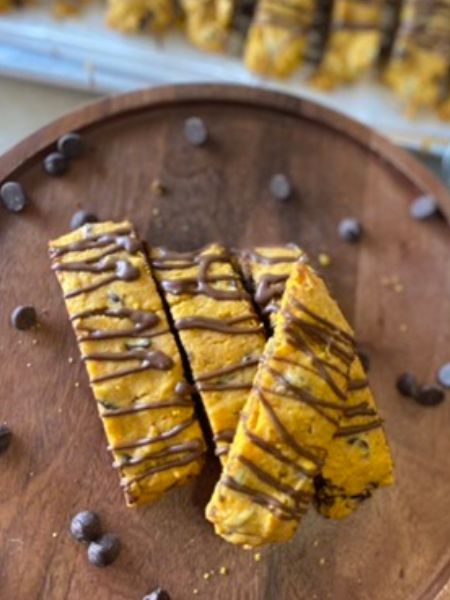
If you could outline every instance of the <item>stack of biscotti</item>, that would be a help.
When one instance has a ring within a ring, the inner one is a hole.
[[[159,498],[166,490],[185,483],[200,472],[205,446],[191,397],[194,389],[202,403],[223,471],[206,513],[220,535],[233,543],[255,545],[290,539],[311,500],[327,517],[340,518],[350,514],[377,487],[392,483],[392,461],[380,419],[362,367],[356,355],[352,331],[323,282],[307,264],[304,252],[296,246],[260,247],[234,254],[218,243],[190,252],[176,252],[163,248],[150,248],[147,255],[129,222],[87,225],[50,243],[52,267],[58,277],[109,444],[130,507]]]

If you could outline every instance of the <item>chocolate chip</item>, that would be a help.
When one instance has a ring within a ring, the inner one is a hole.
[[[17,213],[22,211],[27,204],[28,200],[26,195],[21,185],[17,182],[12,181],[8,181],[3,184],[0,189],[0,196],[5,207],[9,211]]]
[[[411,373],[407,373],[407,372],[400,375],[397,380],[396,385],[399,392],[404,396],[411,397],[415,397],[419,391],[419,387],[415,377]]]
[[[366,373],[367,372],[368,372],[370,368],[370,357],[366,351],[360,348],[357,349],[357,354]]]
[[[103,535],[95,541],[91,542],[88,547],[88,559],[90,563],[98,567],[105,567],[113,563],[119,555],[121,544],[119,539],[116,535],[109,533]]]
[[[354,243],[358,242],[361,238],[363,233],[363,229],[361,223],[355,218],[345,218],[339,223],[338,230],[339,236],[345,241],[350,243]]]
[[[191,117],[185,120],[184,127],[184,133],[187,141],[195,146],[201,146],[205,144],[208,138],[208,131],[206,126],[204,122],[201,118],[197,117]]]
[[[1,454],[7,450],[11,443],[12,439],[12,433],[10,429],[5,425],[0,425],[0,454]]]
[[[70,531],[73,537],[79,541],[84,542],[89,542],[98,538],[101,534],[101,526],[99,517],[95,512],[89,511],[82,511],[73,517],[70,526]]]
[[[441,403],[444,399],[445,395],[442,389],[434,385],[430,385],[426,386],[422,386],[419,390],[414,399],[419,403],[425,406],[435,406]]]
[[[446,388],[450,388],[450,362],[445,364],[439,369],[437,377],[438,381],[442,386]]]
[[[43,165],[46,173],[52,176],[58,177],[63,175],[68,171],[69,164],[65,157],[59,152],[54,152],[45,157]]]
[[[37,314],[35,308],[31,306],[18,306],[12,311],[10,318],[12,324],[16,329],[21,330],[27,330],[31,328],[36,325],[37,321]]]
[[[85,145],[80,135],[76,133],[71,132],[60,137],[57,143],[57,148],[58,150],[64,158],[69,160],[78,158],[84,154],[85,150]]]
[[[276,200],[282,201],[286,201],[291,197],[292,193],[292,187],[291,183],[289,179],[286,175],[282,174],[276,174],[272,176],[270,181],[269,188],[272,195]]]
[[[410,214],[412,218],[419,220],[423,220],[428,219],[440,213],[437,201],[433,196],[425,194],[419,197],[413,201],[410,207]]]
[[[71,219],[70,224],[70,228],[73,230],[77,229],[82,226],[88,223],[94,223],[98,222],[98,218],[95,214],[82,210],[75,212]]]
[[[145,596],[144,596],[143,600],[171,600],[170,596],[166,591],[161,588],[156,589]]]

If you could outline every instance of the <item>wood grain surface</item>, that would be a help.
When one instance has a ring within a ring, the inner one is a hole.
[[[450,219],[450,199],[443,186],[413,159],[370,130],[322,108],[290,97],[251,89],[213,85],[157,89],[99,101],[40,130],[0,159],[0,180],[19,179],[29,194],[30,204],[20,216],[0,210],[1,386],[0,421],[6,421],[15,433],[13,445],[0,458],[0,599],[5,600],[139,600],[156,585],[163,585],[175,600],[202,598],[210,600],[425,600],[449,598],[450,558],[450,402],[428,409],[396,394],[395,378],[403,370],[412,370],[422,381],[434,382],[437,367],[450,359],[450,229],[444,219],[420,223],[409,218],[408,203],[425,191],[436,195],[446,216]],[[295,241],[313,256],[327,251],[332,263],[323,273],[371,357],[370,379],[384,417],[396,463],[397,486],[378,492],[345,522],[330,522],[310,511],[293,542],[263,550],[261,560],[255,562],[254,553],[235,548],[216,537],[202,514],[218,474],[218,464],[211,456],[202,475],[192,486],[172,492],[157,504],[132,510],[125,507],[76,345],[47,256],[47,240],[67,231],[71,215],[80,207],[96,212],[101,219],[131,219],[149,242],[186,250],[216,239],[234,246]],[[120,534],[123,550],[116,564],[101,571],[87,563],[85,547],[71,539],[67,529],[72,515],[83,508],[99,511],[106,529]],[[56,180],[43,173],[42,160],[59,135],[70,130],[81,131],[90,149],[85,157],[72,163],[69,174]],[[18,332],[9,325],[9,313],[17,304],[33,304],[38,311],[42,327],[33,332]],[[193,114],[205,119],[211,139],[203,148],[192,148],[183,138],[183,120]],[[359,245],[352,246],[338,240],[337,222],[347,215],[361,218],[367,235]],[[275,172],[287,173],[295,185],[295,198],[281,204],[270,197],[267,182]],[[227,566],[230,575],[203,579],[203,572]],[[156,177],[169,189],[166,195],[154,195],[151,184]],[[404,291],[396,293],[382,278],[398,276]]]

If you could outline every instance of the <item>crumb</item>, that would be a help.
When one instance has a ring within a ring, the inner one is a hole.
[[[214,573],[216,572],[212,569],[208,572],[212,575],[216,574]]]
[[[165,186],[162,182],[162,181],[158,179],[154,179],[151,184],[151,190],[154,194],[159,196],[164,195],[167,191],[166,187]]]
[[[185,223],[181,226],[181,230],[184,232],[190,231],[189,230],[189,225],[186,223]]]
[[[68,363],[71,364],[74,362],[74,358],[73,357],[69,357],[68,359]]]
[[[38,344],[38,340],[37,339],[33,339],[32,341],[32,345],[36,345]]]
[[[254,559],[257,563],[258,562],[261,560],[261,554],[262,553],[258,552],[254,554]]]
[[[62,408],[58,408],[57,411],[58,413],[62,413]]]
[[[400,324],[399,329],[401,333],[406,333],[408,331],[408,327],[405,323],[401,323],[403,324]]]
[[[223,566],[221,567],[220,567],[219,571],[220,575],[228,575],[229,571],[227,567]]]
[[[400,293],[404,291],[404,287],[403,285],[399,283],[395,283],[393,288],[396,293]]]
[[[55,538],[59,535],[58,534],[55,530],[53,533],[52,531],[52,537]]]
[[[205,580],[209,580],[211,576],[211,575],[209,572],[205,572],[203,575],[203,577]]]
[[[196,588],[193,589],[193,594],[196,595],[198,594],[198,589]]]
[[[19,346],[20,345],[22,344],[22,340],[20,338],[18,341]]]
[[[29,477],[33,477],[34,476],[34,472],[32,471],[29,472]]]
[[[314,540],[313,545],[315,547],[317,547],[319,543],[319,540],[315,539],[317,540]]]
[[[243,547],[244,550],[250,550],[253,548],[250,545],[246,544],[244,544]]]
[[[390,282],[390,278],[385,276],[381,278],[381,284],[385,286],[388,286]]]
[[[326,267],[330,265],[331,263],[331,259],[329,255],[325,253],[320,253],[318,256],[318,261],[321,266]]]
[[[32,366],[32,363],[26,363],[26,367],[29,368]]]
[[[319,563],[321,566],[325,565],[325,558],[321,557],[323,558],[320,558]]]
[[[160,214],[160,209],[158,207],[154,207],[152,210],[152,215],[156,217],[157,216]]]
[[[80,385],[80,384],[77,380],[74,385],[77,389]]]

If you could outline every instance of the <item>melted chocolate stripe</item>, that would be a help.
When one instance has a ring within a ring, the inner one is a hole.
[[[211,391],[221,391],[242,390],[246,390],[250,391],[252,388],[252,383],[235,383],[231,382],[222,384],[218,383],[205,383],[197,385],[197,389],[204,392]]]
[[[286,282],[288,278],[288,275],[265,274],[261,276],[256,287],[254,298],[258,305],[264,307],[276,298],[281,298],[284,292]]]
[[[245,360],[233,365],[230,365],[226,367],[212,371],[202,375],[196,377],[196,381],[199,382],[207,381],[211,379],[215,379],[216,377],[220,377],[224,375],[234,373],[247,368],[255,366],[259,364],[259,359],[255,358],[249,360]]]
[[[347,436],[365,432],[381,427],[383,423],[383,419],[377,419],[373,421],[365,424],[351,426],[347,426],[339,427],[334,436],[335,438],[340,437],[345,437]]]
[[[368,388],[369,383],[368,379],[356,379],[349,382],[348,391],[351,392],[357,391]]]
[[[188,399],[184,399],[180,397],[174,397],[173,399],[165,401],[154,402],[145,404],[141,403],[141,404],[138,403],[132,406],[116,409],[111,409],[105,410],[100,413],[102,418],[111,418],[130,415],[149,410],[153,410],[174,407],[192,407],[192,402]]]
[[[104,232],[96,234],[90,234],[81,239],[61,246],[53,247],[50,250],[51,259],[56,258],[71,252],[79,252],[104,247],[117,242],[117,238],[123,238],[123,236],[129,236],[132,232],[130,228],[115,229],[113,232]],[[127,238],[134,243],[139,243],[135,238]]]
[[[259,480],[273,488],[277,491],[284,494],[296,502],[297,505],[303,502],[309,502],[312,496],[309,492],[298,490],[291,486],[280,482],[269,473],[244,456],[242,455],[238,455],[237,459],[256,476]]]
[[[163,370],[168,370],[172,368],[174,364],[172,359],[161,351],[129,350],[128,351],[115,353],[106,352],[100,353],[93,353],[82,357],[82,361],[97,361],[118,362],[134,360],[139,360],[143,362],[138,366],[112,372],[112,373],[97,377],[91,380],[91,384],[96,384],[137,373],[150,369]]]
[[[256,490],[247,485],[238,483],[235,479],[230,476],[226,476],[221,479],[221,484],[237,492],[251,497],[253,502],[262,506],[263,507],[276,514],[277,517],[283,520],[298,520],[303,513],[301,510],[295,510],[285,506],[285,505],[276,498]]]
[[[178,424],[170,429],[152,437],[143,438],[133,441],[120,444],[113,446],[112,445],[108,446],[108,450],[116,451],[117,450],[127,450],[136,448],[167,440],[173,438],[196,422],[194,414],[190,418]]]
[[[138,475],[128,479],[120,484],[122,488],[129,488],[132,484],[142,480],[151,476],[151,475],[178,467],[185,466],[198,459],[203,453],[202,449],[190,452],[187,456],[167,463],[159,466],[153,467]]]
[[[259,333],[263,331],[261,324],[251,327],[236,327],[239,323],[257,319],[255,315],[250,314],[244,316],[226,319],[218,319],[202,317],[189,317],[181,319],[175,321],[175,326],[177,330],[197,329],[201,329],[213,331],[221,333],[232,334],[248,334]]]
[[[299,250],[295,247],[291,247],[291,249],[297,252],[297,256],[287,255],[283,255],[267,256],[260,253],[256,249],[242,251],[241,255],[242,255],[244,259],[251,260],[259,264],[268,265],[273,265],[283,263],[292,263],[296,262],[301,255]],[[290,247],[288,244],[286,248]]]
[[[202,446],[199,440],[192,440],[178,444],[174,444],[160,451],[144,455],[144,456],[120,460],[113,462],[113,467],[118,469],[135,466],[144,462],[161,458],[165,458],[172,455],[190,451],[200,450]]]
[[[294,298],[291,298],[292,302],[298,309],[306,314],[332,332],[333,335],[340,337],[346,340],[347,344],[353,347],[355,346],[355,342],[352,336],[342,329],[336,326],[336,325],[320,315],[311,310],[301,302]]]
[[[143,333],[154,328],[160,323],[160,319],[156,313],[140,311],[127,308],[110,309],[106,308],[99,308],[78,312],[69,319],[73,322],[87,319],[91,317],[100,316],[107,317],[113,319],[129,319],[133,324],[134,327],[115,331],[97,330],[93,330],[79,324],[76,327],[76,331],[89,332],[78,337],[78,342],[131,337],[153,337],[171,331],[167,328],[158,332],[143,336]]]
[[[231,429],[225,429],[214,434],[213,438],[214,442],[218,442],[223,441],[231,443],[234,439],[235,431]]]

